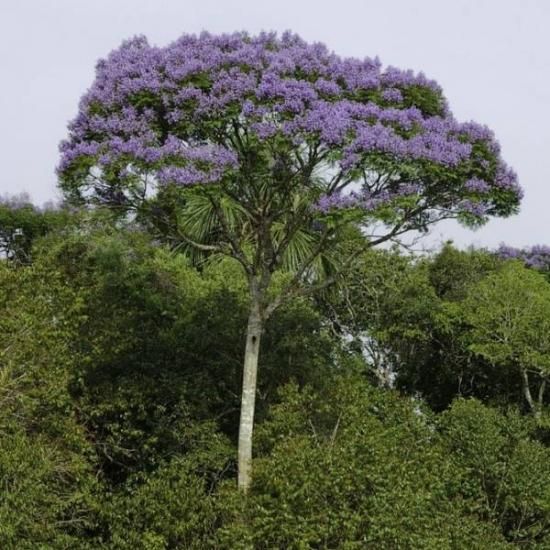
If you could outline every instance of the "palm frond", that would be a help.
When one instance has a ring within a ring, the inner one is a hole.
[[[242,244],[247,242],[248,214],[244,208],[234,200],[226,195],[217,196],[213,190],[209,192],[190,190],[185,199],[185,203],[178,213],[177,227],[181,240],[178,246],[178,251],[184,253],[189,256],[194,264],[204,263],[207,259],[215,261],[218,254],[205,250],[201,250],[201,247],[219,245],[223,239],[223,235],[228,231],[234,235],[236,240]]]

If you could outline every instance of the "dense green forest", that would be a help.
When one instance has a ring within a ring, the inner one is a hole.
[[[416,256],[391,249],[366,251],[344,285],[285,304],[268,321],[260,361],[253,483],[247,496],[236,489],[236,446],[248,294],[242,270],[235,260],[204,259],[198,263],[152,238],[137,221],[122,221],[103,211],[40,210],[22,201],[8,201],[0,209],[0,241],[5,259],[0,264],[0,539],[2,548],[228,548],[550,548],[550,426],[544,386],[550,363],[550,272],[542,260],[532,267],[521,257],[512,260],[485,250],[461,251],[449,244],[433,255]]]

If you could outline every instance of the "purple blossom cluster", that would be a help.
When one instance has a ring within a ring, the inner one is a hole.
[[[501,244],[497,251],[498,256],[504,259],[517,259],[523,261],[526,266],[536,269],[543,270],[550,270],[550,246],[544,245],[536,245],[524,248],[516,248],[505,244]]]
[[[158,178],[160,183],[176,183],[182,185],[190,185],[216,182],[221,179],[225,171],[237,165],[237,157],[233,152],[227,149],[210,145],[191,147],[182,147],[181,143],[171,139],[164,147],[162,153],[164,158],[172,157],[179,161],[186,161],[182,167],[169,164],[159,169]]]
[[[326,213],[335,210],[344,209],[355,206],[357,203],[358,199],[355,193],[344,194],[340,193],[335,193],[324,195],[320,198],[315,207],[318,211]]]
[[[388,88],[382,92],[382,95],[383,99],[389,102],[400,102],[403,100],[403,96],[401,91],[397,88]]]
[[[461,177],[452,202],[456,208],[480,215],[494,207],[493,191],[506,192],[510,203],[517,203],[521,197],[516,175],[501,159],[499,146],[490,130],[474,122],[460,123],[451,114],[438,84],[423,75],[390,67],[384,69],[378,59],[340,58],[321,44],[308,44],[294,34],[263,33],[255,37],[242,33],[215,36],[206,33],[186,36],[163,48],[150,46],[143,36],[127,41],[97,64],[96,79],[80,103],[79,113],[69,127],[69,138],[61,144],[61,159],[58,169],[61,179],[70,178],[74,167],[131,168],[132,173],[155,173],[158,183],[188,185],[220,183],[245,169],[248,148],[285,142],[296,152],[312,145],[326,164],[329,157],[332,170],[339,170],[350,183],[377,158],[418,166],[419,181],[430,169],[444,179],[446,169]],[[356,204],[372,209],[371,198],[355,193],[341,194],[320,201],[321,210]],[[396,192],[388,190],[386,200],[393,200]],[[396,194],[408,195],[405,187]]]
[[[489,209],[488,205],[481,202],[468,199],[463,199],[458,205],[459,209],[463,212],[470,214],[478,218],[483,218],[487,213]]]
[[[478,178],[471,178],[465,182],[464,187],[469,191],[477,193],[486,193],[491,190],[491,186],[485,181]]]
[[[346,209],[352,207],[359,208],[366,212],[375,212],[378,208],[393,204],[395,205],[397,200],[409,197],[416,196],[420,197],[423,191],[423,186],[419,184],[409,183],[400,185],[397,190],[382,189],[377,191],[370,191],[364,188],[361,192],[341,193],[336,193],[322,196],[315,206],[318,211],[327,213],[327,212]]]

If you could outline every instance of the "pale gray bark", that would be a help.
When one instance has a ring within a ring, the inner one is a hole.
[[[537,406],[532,396],[530,388],[528,374],[526,368],[521,368],[522,382],[522,388],[524,396],[528,404],[531,411],[534,415],[536,417],[540,416],[540,411]]]
[[[248,491],[251,481],[252,457],[252,442],[258,365],[262,327],[262,317],[259,297],[253,293],[247,328],[243,375],[241,409],[238,444],[238,488],[244,492]]]

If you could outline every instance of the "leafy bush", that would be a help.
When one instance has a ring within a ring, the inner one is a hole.
[[[456,485],[461,471],[448,457],[448,451],[434,427],[431,416],[416,403],[399,397],[395,393],[376,390],[357,377],[343,377],[332,381],[323,394],[301,391],[294,385],[285,387],[281,404],[275,407],[269,420],[260,427],[258,437],[263,456],[258,459],[252,492],[231,519],[227,519],[217,535],[223,548],[465,548],[504,548],[508,545],[495,524],[483,521],[471,510]]]

